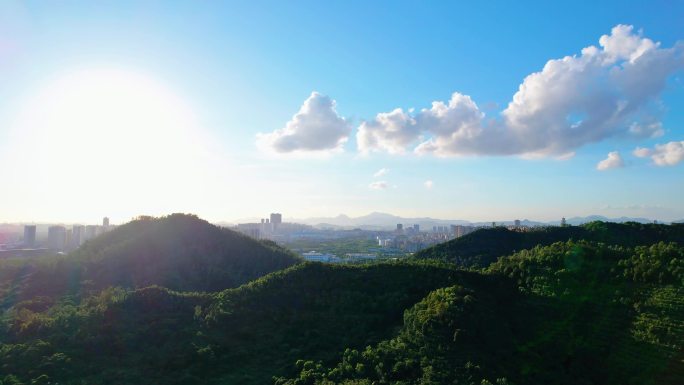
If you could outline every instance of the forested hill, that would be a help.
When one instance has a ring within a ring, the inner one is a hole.
[[[455,384],[478,385],[577,385],[680,385],[684,383],[684,248],[674,243],[661,243],[633,248],[594,243],[569,241],[526,250],[498,260],[484,273],[492,278],[489,286],[476,286],[467,281],[435,290],[405,313],[403,325],[394,337],[363,349],[349,349],[341,352],[341,360],[332,365],[311,360],[298,362],[299,376],[278,379],[277,385],[392,385]],[[516,285],[518,290],[510,290],[506,282]]]
[[[400,325],[404,311],[433,290],[460,282],[469,282],[476,286],[485,284],[487,277],[433,264],[384,264],[365,266],[347,266],[312,263],[304,263],[269,275],[235,289],[229,289],[216,294],[178,293],[157,286],[135,290],[109,289],[76,305],[66,302],[43,312],[32,311],[30,304],[18,304],[7,314],[0,331],[0,382],[5,375],[5,383],[44,384],[50,383],[69,384],[233,384],[260,385],[272,383],[272,376],[295,375],[295,362],[301,358],[333,363],[346,348],[359,349],[391,337]]]
[[[517,251],[533,248],[538,245],[549,245],[555,242],[563,242],[573,239],[600,242],[612,245],[634,246],[645,245],[650,245],[659,241],[684,243],[684,224],[665,225],[661,224],[645,224],[633,222],[617,223],[596,221],[579,226],[553,227],[547,227],[525,231],[509,230],[504,227],[500,227],[481,229],[456,239],[417,252],[413,257],[419,259],[436,259],[453,262],[463,267],[485,267],[496,261],[498,257],[511,254]]]
[[[215,291],[238,286],[271,272],[280,270],[299,262],[300,258],[293,253],[271,242],[260,242],[235,232],[217,227],[192,215],[174,214],[163,218],[143,218],[130,222],[87,242],[73,253],[63,256],[32,260],[28,262],[8,261],[0,264],[0,305],[3,309],[24,300],[43,301],[43,306],[48,306],[61,297],[83,298],[111,286],[127,288],[140,288],[156,284],[177,291]]]
[[[243,286],[213,294],[179,293],[155,286],[136,290],[109,289],[76,305],[65,301],[44,312],[32,311],[29,303],[16,306],[4,316],[0,330],[0,379],[5,384],[265,384],[296,385],[430,385],[453,384],[478,385],[588,384],[681,385],[684,371],[684,248],[673,243],[631,248],[572,241],[526,250],[501,259],[483,272],[460,271],[453,266],[422,262],[350,266],[305,263],[271,274]]]
[[[17,282],[3,278],[4,287],[30,288],[40,294],[17,303],[13,290],[3,292],[6,307],[0,318],[0,385],[94,384],[387,385],[577,385],[680,385],[684,383],[684,246],[679,241],[681,226],[592,224],[564,231],[572,240],[507,253],[486,268],[463,270],[456,264],[438,260],[417,260],[354,266],[299,262],[292,254],[268,243],[255,242],[207,224],[192,216],[175,216],[137,221],[85,246],[82,250],[46,266],[36,265]],[[213,292],[207,282],[230,285],[279,265],[293,265],[236,287]],[[490,245],[482,240],[480,252],[472,243],[472,255],[490,255],[496,247],[510,251],[520,244]],[[225,249],[246,247],[237,259]],[[139,287],[152,282],[176,289],[157,286]],[[53,284],[70,281],[74,288]],[[179,261],[200,261],[197,267]],[[132,277],[107,272],[127,271]],[[511,235],[495,228],[490,233]],[[246,266],[257,260],[259,269]],[[37,276],[49,283],[41,286]]]

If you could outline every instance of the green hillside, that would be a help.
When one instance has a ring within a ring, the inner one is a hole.
[[[215,291],[238,286],[271,272],[283,269],[301,261],[295,254],[270,242],[260,242],[235,232],[217,227],[192,215],[175,214],[161,218],[143,218],[130,222],[87,242],[73,253],[64,256],[44,258],[25,262],[13,261],[0,263],[0,306],[5,309],[19,302],[31,300],[36,307],[41,300],[45,309],[64,296],[80,299],[95,294],[108,287],[139,288],[156,285],[179,291]]]
[[[1,265],[4,310],[0,322],[0,384],[224,384],[331,385],[552,384],[679,385],[684,383],[684,245],[679,243],[682,226],[594,223],[580,227],[548,229],[536,234],[494,229],[460,239],[472,257],[491,255],[497,250],[519,250],[502,256],[485,268],[463,270],[449,253],[438,260],[418,260],[357,266],[304,263],[274,244],[254,241],[210,225],[192,216],[174,215],[165,218],[137,220],[85,245],[80,251],[53,261]],[[547,240],[559,234],[573,239],[547,244]],[[538,244],[522,249],[521,239]]]
[[[300,376],[277,381],[281,385],[328,384],[668,384],[682,384],[684,375],[684,247],[663,243],[632,249],[581,242],[566,242],[535,248],[500,260],[487,271],[487,275],[512,282],[520,289],[512,292],[496,287],[475,287],[465,282],[434,291],[405,313],[403,327],[395,337],[361,350],[346,349],[339,364],[329,366],[312,361],[300,363]]]
[[[546,227],[524,231],[510,230],[504,227],[500,227],[480,229],[474,232],[461,237],[417,252],[414,257],[418,259],[438,259],[453,262],[465,267],[485,267],[494,262],[499,256],[509,255],[518,251],[532,248],[538,245],[549,245],[556,242],[564,242],[572,239],[601,242],[616,245],[630,246],[649,245],[659,241],[684,243],[684,224],[667,225],[657,224],[645,224],[633,222],[621,223],[613,223],[596,221],[580,226],[552,227]]]
[[[447,267],[427,264],[387,264],[358,267],[305,263],[267,276],[243,286],[213,294],[180,293],[157,287],[134,290],[109,289],[79,305],[64,303],[45,313],[31,312],[30,307],[18,306],[12,309],[5,321],[4,345],[0,349],[1,373],[14,375],[25,384],[42,376],[59,383],[126,384],[259,384],[270,383],[273,375],[296,375],[295,360],[303,358],[332,363],[339,358],[339,352],[348,347],[359,348],[390,338],[401,324],[403,312],[433,290],[462,281],[482,280],[481,276]]]

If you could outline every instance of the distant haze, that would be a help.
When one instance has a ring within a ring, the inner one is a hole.
[[[385,230],[395,229],[397,224],[402,224],[406,226],[419,225],[422,231],[431,231],[433,226],[463,225],[476,226],[490,226],[494,222],[499,225],[513,225],[516,219],[520,220],[522,226],[536,226],[557,225],[561,224],[561,219],[550,221],[537,221],[524,218],[504,219],[489,221],[470,221],[466,219],[439,219],[427,217],[408,218],[385,213],[374,212],[367,215],[356,217],[352,217],[342,214],[334,217],[284,218],[285,222],[300,223],[323,228],[333,228],[348,229],[355,228]],[[591,215],[582,217],[576,216],[566,218],[566,223],[573,225],[578,225],[594,221],[618,222],[616,223],[627,222],[652,223],[655,219],[627,217],[608,217],[597,215]],[[235,223],[258,222],[259,218],[246,218],[233,221]]]

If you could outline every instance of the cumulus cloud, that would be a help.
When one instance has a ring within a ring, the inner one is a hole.
[[[603,171],[616,168],[620,168],[624,167],[624,162],[618,151],[615,151],[608,153],[607,158],[601,161],[597,164],[596,169],[600,171]]]
[[[385,168],[381,168],[383,169],[378,170],[373,176],[377,178],[386,175],[389,171],[389,169]]]
[[[373,121],[364,122],[359,126],[357,134],[357,145],[360,152],[365,153],[372,151],[379,151],[383,150],[393,154],[405,152],[407,146],[416,141],[420,135],[420,127],[416,123],[409,113],[398,108],[388,113],[379,113]]]
[[[638,147],[631,153],[635,156],[640,158],[644,158],[650,156],[651,154],[651,150],[647,148],[644,148]]]
[[[684,161],[684,141],[673,141],[665,144],[656,144],[653,149],[643,148],[637,147],[633,152],[634,155],[638,157],[650,157],[655,165],[660,166],[673,166],[683,161]]]
[[[369,188],[375,190],[380,190],[387,189],[388,187],[388,183],[385,181],[377,181],[370,184],[369,183]]]
[[[358,148],[361,152],[384,151],[391,153],[403,153],[413,146],[415,153],[442,156],[475,155],[523,155],[531,157],[563,156],[586,144],[617,136],[639,138],[661,136],[664,131],[658,117],[661,112],[657,102],[669,76],[684,68],[684,44],[680,42],[671,48],[661,48],[660,44],[644,37],[631,26],[619,25],[599,39],[599,46],[590,46],[583,49],[580,54],[548,61],[542,70],[526,77],[499,118],[489,119],[469,96],[456,92],[448,102],[433,102],[431,108],[414,113],[400,109],[387,113],[380,113],[375,118],[360,125],[357,135]]]
[[[351,126],[349,122],[338,114],[335,108],[336,102],[330,98],[317,92],[313,92],[304,102],[300,109],[284,127],[269,133],[257,133],[257,144],[262,148],[279,153],[341,151],[351,132]]]
[[[425,188],[430,189],[434,188],[433,187],[433,181],[431,180],[426,180],[423,184]]]

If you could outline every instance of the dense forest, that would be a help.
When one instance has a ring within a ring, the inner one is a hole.
[[[91,240],[69,255],[34,259],[27,262],[20,259],[0,262],[0,308],[5,309],[24,301],[32,301],[36,307],[41,300],[44,309],[65,298],[76,300],[94,295],[109,287],[132,289],[156,285],[179,291],[196,291],[211,292],[238,286],[271,272],[283,269],[301,261],[295,254],[271,242],[257,241],[235,232],[220,228],[191,215],[176,214],[157,219],[142,217]]]
[[[684,226],[595,223],[522,233],[497,228],[484,230],[424,251],[411,260],[358,266],[305,263],[275,244],[254,241],[191,216],[175,215],[158,219],[147,218],[124,225],[60,259],[0,264],[2,315],[0,322],[0,383],[7,384],[196,384],[358,385],[461,384],[684,384]]]
[[[310,360],[299,362],[300,374],[290,379],[278,379],[278,384],[636,384],[681,384],[684,376],[684,248],[672,243],[659,243],[646,247],[629,248],[581,241],[569,241],[526,250],[499,260],[483,272],[498,284],[478,287],[466,282],[435,290],[405,313],[403,326],[395,337],[365,348],[345,350],[337,364],[328,365]],[[510,290],[504,282],[514,283],[518,290]]]
[[[532,248],[538,245],[549,245],[556,242],[563,242],[571,240],[582,240],[598,242],[614,245],[633,246],[648,245],[659,241],[684,243],[684,224],[661,225],[657,224],[645,224],[634,222],[620,223],[601,222],[597,221],[578,226],[548,227],[535,228],[529,232],[524,229],[515,229],[511,230],[505,227],[484,228],[464,236],[417,252],[414,257],[418,259],[437,259],[453,262],[464,267],[485,267],[494,262],[500,257],[512,254],[518,251]]]

